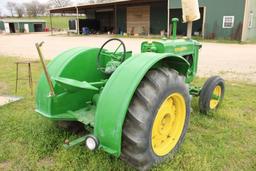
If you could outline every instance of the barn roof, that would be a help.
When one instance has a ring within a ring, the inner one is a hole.
[[[84,13],[86,11],[84,10],[94,9],[111,8],[112,8],[116,5],[135,5],[143,3],[158,2],[165,1],[167,0],[118,0],[120,1],[107,2],[103,3],[83,4],[84,5],[71,6],[58,8],[50,9],[50,13],[76,13],[78,8],[78,12],[80,13]]]
[[[29,23],[43,23],[41,22],[45,23],[46,21],[45,20],[33,19],[12,19],[6,18],[8,19],[0,19],[0,21],[7,23],[16,23],[20,22]]]

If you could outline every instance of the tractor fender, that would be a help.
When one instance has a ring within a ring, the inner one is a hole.
[[[176,67],[177,71],[185,75],[189,67],[189,64],[183,57],[168,53],[156,53],[148,52],[136,55],[135,55],[127,60],[121,65],[118,68],[112,75],[103,89],[98,102],[95,117],[94,134],[98,139],[100,143],[100,148],[109,153],[118,157],[120,156],[121,152],[122,128],[130,102],[136,89],[148,71],[153,67],[159,65],[168,65],[175,68]]]
[[[87,80],[93,82],[97,81],[106,77],[101,72],[97,70],[96,65],[96,57],[99,50],[98,48],[90,48],[78,47],[66,51],[62,53],[56,57],[48,64],[47,68],[52,81],[55,93],[55,96],[49,96],[50,89],[48,83],[46,79],[45,74],[42,74],[40,79],[38,83],[36,94],[36,111],[42,115],[50,119],[57,120],[80,120],[77,115],[70,114],[69,110],[70,111],[76,111],[80,109],[85,107],[85,102],[90,101],[95,93],[93,90],[80,89],[77,91],[67,92],[63,87],[59,86],[58,82],[64,78],[67,78],[80,81]]]

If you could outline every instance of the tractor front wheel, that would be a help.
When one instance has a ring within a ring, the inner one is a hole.
[[[185,83],[185,77],[178,74],[177,71],[163,67],[163,68],[156,69],[149,71],[141,82],[136,91],[131,102],[128,110],[123,128],[122,145],[122,153],[121,157],[130,164],[141,170],[145,170],[171,156],[175,153],[182,143],[186,133],[190,115],[190,99],[188,87]]]
[[[208,114],[209,112],[214,111],[218,108],[222,101],[224,97],[225,88],[225,84],[223,79],[221,77],[217,76],[213,76],[206,81],[200,93],[199,102],[199,104],[200,112],[204,114]]]

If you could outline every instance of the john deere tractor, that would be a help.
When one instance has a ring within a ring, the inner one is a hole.
[[[187,38],[180,39],[176,39],[176,28],[178,20],[173,18],[173,35],[172,39],[164,39],[151,42],[147,41],[141,44],[141,54],[133,55],[131,51],[127,51],[124,43],[119,39],[110,39],[100,48],[76,48],[65,51],[50,62],[46,68],[40,48],[41,44],[36,44],[44,69],[44,71],[38,84],[36,99],[36,111],[40,114],[54,121],[63,121],[67,123],[71,123],[75,121],[82,123],[91,132],[82,137],[72,141],[65,141],[65,146],[70,147],[76,144],[84,143],[87,148],[91,150],[101,149],[114,156],[119,157],[138,169],[145,170],[173,155],[179,148],[183,141],[188,127],[191,110],[191,100],[193,96],[199,96],[199,107],[201,112],[206,114],[214,111],[219,107],[224,95],[224,80],[217,76],[212,77],[206,81],[202,88],[191,85],[197,73],[198,58],[199,50],[202,47],[200,43],[190,38],[189,34]],[[113,42],[118,42],[118,46],[113,50],[109,50],[104,47]],[[195,18],[190,19],[188,14],[184,20],[188,20],[190,25]]]

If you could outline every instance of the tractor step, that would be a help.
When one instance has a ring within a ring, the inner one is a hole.
[[[94,105],[87,105],[87,107],[76,111],[67,111],[67,113],[75,117],[76,118],[78,119],[76,120],[86,125],[94,126],[94,116],[96,108]]]
[[[51,115],[50,113],[46,113],[39,110],[37,110],[35,111],[46,117],[53,120],[59,120],[74,121],[78,121],[86,125],[94,126],[94,116],[96,108],[94,105],[92,105],[88,104],[87,106],[81,109],[74,111],[69,110],[64,113],[63,113],[56,115]]]
[[[75,91],[83,89],[85,89],[97,91],[99,90],[98,88],[92,85],[92,84],[96,84],[94,83],[89,83],[85,81],[80,81],[72,79],[59,77],[54,77],[56,78],[51,78],[57,82],[57,84],[64,88],[65,90],[70,91]]]

